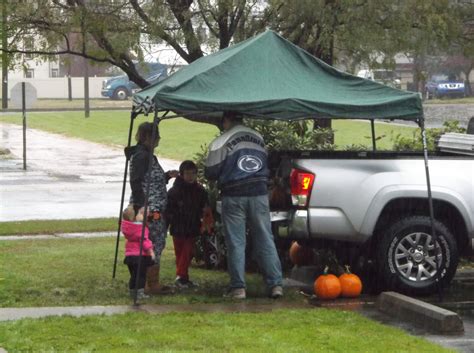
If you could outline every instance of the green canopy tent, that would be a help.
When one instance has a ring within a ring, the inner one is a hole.
[[[173,111],[178,115],[204,121],[227,110],[233,110],[249,116],[254,116],[266,119],[288,120],[310,118],[393,119],[416,120],[422,116],[422,104],[418,94],[394,89],[375,82],[344,73],[326,64],[272,31],[267,31],[255,37],[197,60],[159,83],[150,86],[134,95],[134,109],[138,112],[148,113],[153,110],[162,111]]]
[[[140,114],[154,113],[154,123],[156,127],[161,120],[176,117],[183,117],[197,121],[218,124],[225,111],[235,111],[249,118],[288,120],[315,118],[366,119],[372,120],[373,130],[373,119],[399,119],[416,121],[422,128],[424,137],[424,124],[422,103],[419,94],[399,90],[342,72],[326,64],[272,31],[267,31],[252,38],[197,60],[164,80],[142,90],[134,95],[128,142],[130,146],[134,118]],[[433,216],[427,159],[426,142],[424,138],[426,171],[431,215]],[[126,159],[120,211],[123,207],[128,165]],[[116,253],[113,274],[114,278],[117,259],[120,225],[117,234]]]

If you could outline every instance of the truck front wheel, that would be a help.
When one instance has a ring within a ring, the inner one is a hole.
[[[129,94],[127,89],[123,87],[120,87],[115,90],[113,95],[113,99],[119,100],[123,100],[127,99],[127,98]]]
[[[378,245],[377,250],[378,278],[382,281],[384,288],[412,294],[427,294],[436,292],[438,276],[444,287],[449,284],[455,274],[459,259],[457,247],[454,237],[446,226],[439,221],[435,221],[434,225],[438,241],[436,247],[433,237],[430,218],[425,216],[413,216],[398,221],[391,225],[382,235],[381,241]]]

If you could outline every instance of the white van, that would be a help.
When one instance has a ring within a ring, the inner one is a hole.
[[[369,70],[365,69],[358,71],[357,76],[363,78],[378,82],[394,88],[401,89],[401,81],[400,79],[393,70],[379,69]]]

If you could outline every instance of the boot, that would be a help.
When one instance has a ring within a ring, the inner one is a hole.
[[[160,269],[159,265],[155,265],[148,267],[146,275],[145,293],[153,295],[158,294],[172,294],[173,290],[171,287],[162,285],[159,282],[159,275]]]

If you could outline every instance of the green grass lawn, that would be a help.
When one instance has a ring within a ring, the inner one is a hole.
[[[259,314],[245,313],[234,314],[216,313],[173,313],[156,316],[150,314],[134,313],[109,317],[97,316],[79,318],[65,317],[0,323],[0,346],[10,351],[138,351],[142,352],[171,351],[307,352],[312,351],[345,352],[379,352],[383,350],[410,352],[440,352],[444,350],[423,340],[409,336],[401,331],[368,320],[355,313],[309,307],[304,310],[288,309]],[[116,280],[111,278],[115,241],[114,237],[93,239],[64,239],[21,241],[0,241],[0,307],[17,307],[131,304],[128,294],[128,271],[122,262],[124,242],[122,238]],[[228,303],[232,300],[221,298],[229,279],[226,272],[205,270],[194,265],[190,271],[191,278],[201,285],[197,289],[180,292],[173,295],[152,297],[146,303],[167,304]],[[247,274],[247,303],[270,304],[274,301],[267,299],[261,277],[257,274]],[[174,256],[171,239],[168,237],[168,245],[163,254],[161,275],[165,283],[171,283],[175,278]],[[302,303],[304,299],[295,291],[287,290],[281,302]]]
[[[26,234],[30,235],[37,234],[52,234],[59,233],[88,232],[112,231],[117,229],[117,218],[100,218],[96,219],[83,219],[61,220],[44,220],[20,221],[0,222],[0,236],[5,235],[21,235]]]
[[[367,147],[367,149],[372,150],[372,139],[371,126],[369,122],[357,120],[334,120],[332,125],[335,132],[335,144],[340,149],[345,149],[345,146],[352,145],[362,145]],[[383,123],[375,123],[375,136],[380,139],[376,143],[377,149],[382,150],[392,150],[395,137],[399,134],[406,137],[412,137],[415,130],[414,127]]]
[[[88,352],[196,352],[375,352],[449,352],[449,351],[419,338],[408,335],[400,330],[377,323],[350,312],[322,309],[309,309],[303,310],[281,310],[265,313],[170,313],[157,316],[143,313],[133,313],[110,316],[93,316],[78,318],[67,317],[26,320],[10,323],[0,323],[0,345],[10,352],[17,351],[36,351],[59,352],[73,351]]]
[[[119,146],[125,146],[127,142],[130,119],[129,111],[96,111],[91,113],[91,118],[84,118],[82,112],[64,112],[30,113],[27,116],[28,127],[39,129],[72,137],[82,138],[94,142]],[[161,138],[160,145],[156,151],[159,156],[179,160],[191,158],[194,154],[200,150],[200,146],[211,141],[218,134],[218,129],[209,124],[197,123],[182,119],[171,119],[160,122],[160,132]],[[19,114],[0,116],[0,121],[18,124],[23,123]],[[135,121],[132,144],[136,143],[134,137],[138,125],[144,121],[152,121],[152,117],[139,116]]]
[[[84,109],[85,104],[83,99],[73,99],[70,101],[67,99],[38,99],[31,108],[34,109]],[[98,108],[107,108],[112,109],[117,108],[121,109],[126,108],[131,109],[132,105],[132,100],[130,99],[121,101],[119,100],[114,100],[107,98],[94,98],[89,100],[89,105],[91,109]],[[10,102],[9,103],[9,108],[14,109]]]
[[[112,268],[115,249],[115,237],[90,239],[69,239],[0,241],[0,307],[64,306],[77,305],[131,304],[128,294],[128,283],[129,275],[127,267],[123,263],[124,240],[121,239],[116,279],[112,280]],[[212,303],[225,301],[222,297],[228,282],[227,272],[221,271],[212,271],[194,266],[190,272],[191,278],[201,285],[196,289],[171,296],[161,296],[150,299],[149,303],[168,303],[172,304],[195,303]],[[172,283],[175,278],[174,250],[172,246],[172,240],[169,236],[162,260],[161,276],[166,283]],[[248,296],[258,302],[267,303],[272,301],[266,297],[264,285],[260,275],[248,274]],[[292,301],[300,297],[297,293],[288,292],[285,300]]]
[[[27,118],[29,127],[73,137],[83,138],[95,142],[120,146],[126,145],[129,126],[129,113],[125,111],[96,111],[91,113],[91,117],[86,119],[81,112],[64,112],[28,113]],[[218,132],[217,128],[212,125],[192,122],[185,119],[169,119],[160,123],[161,140],[157,152],[159,156],[180,160],[191,158],[195,153],[200,151],[201,146],[210,142]],[[371,131],[369,123],[362,121],[333,120],[333,127],[335,131],[335,142],[342,149],[345,145],[358,144],[364,145],[371,149]],[[379,149],[391,149],[393,144],[392,137],[400,133],[405,136],[412,136],[413,128],[382,123],[376,123],[376,135],[382,138],[376,143]],[[21,118],[19,114],[0,116],[0,122],[21,124]],[[143,120],[151,121],[151,116],[147,118],[140,115],[135,122],[135,129]]]

